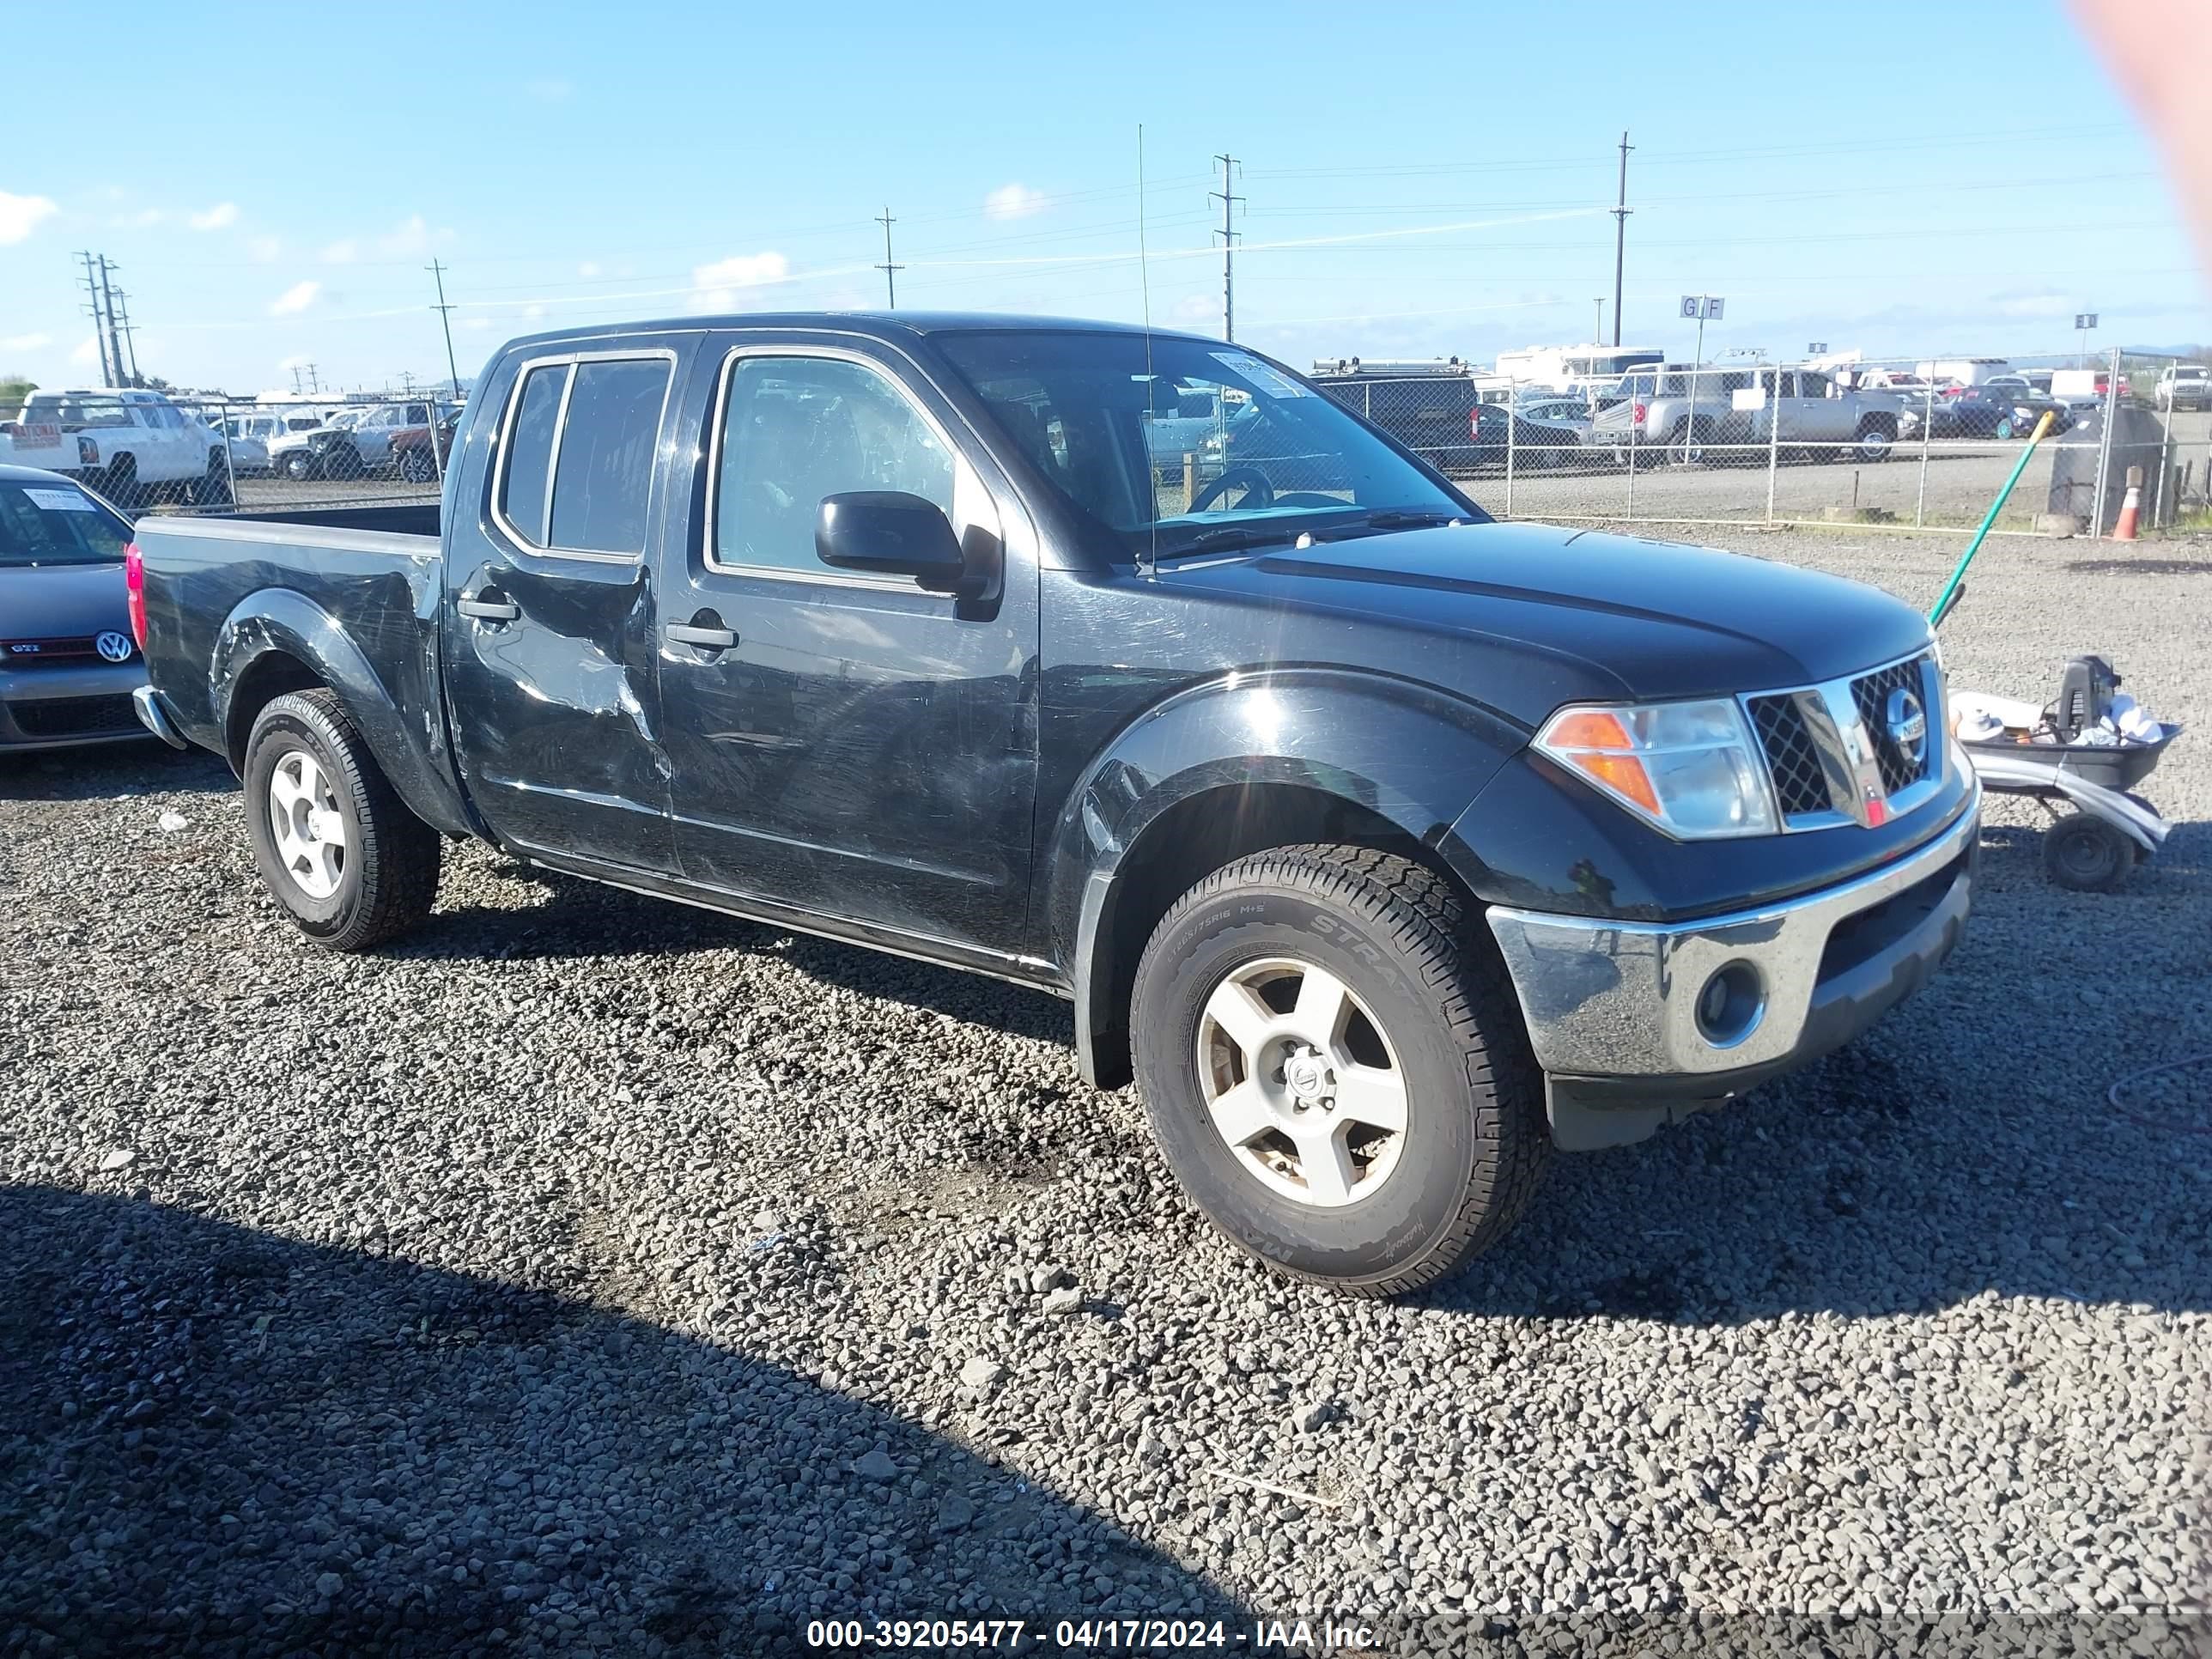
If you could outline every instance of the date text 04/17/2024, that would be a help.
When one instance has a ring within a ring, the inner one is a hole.
[[[805,1627],[806,1644],[816,1649],[940,1650],[973,1647],[1019,1651],[1031,1646],[1082,1651],[1238,1650],[1261,1653],[1364,1652],[1375,1648],[1379,1634],[1366,1625],[1300,1619],[1258,1620],[1241,1627],[1220,1620],[1108,1618],[1055,1620],[1049,1627],[1025,1620],[998,1619],[926,1620],[815,1620]]]

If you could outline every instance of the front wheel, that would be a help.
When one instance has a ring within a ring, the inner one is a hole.
[[[243,778],[249,835],[258,866],[271,893],[305,935],[327,949],[346,951],[363,951],[412,928],[428,915],[434,898],[442,857],[440,837],[400,800],[335,695],[318,690],[278,696],[260,711],[248,739]]]
[[[314,474],[314,462],[311,453],[303,448],[289,453],[282,459],[281,470],[285,477],[291,481],[302,482],[311,479]]]
[[[1305,844],[1254,854],[1206,878],[1176,902],[1155,930],[1138,968],[1131,1012],[1136,1069],[1152,1131],[1184,1190],[1229,1238],[1277,1271],[1364,1296],[1403,1294],[1454,1274],[1507,1232],[1532,1195],[1550,1151],[1540,1078],[1511,989],[1448,883],[1432,870],[1400,857],[1348,846]]]
[[[1863,463],[1874,464],[1888,459],[1895,435],[1892,429],[1881,422],[1870,421],[1862,425],[1856,437],[1856,458]]]
[[[401,453],[397,467],[398,475],[402,481],[417,485],[434,482],[437,476],[435,465],[428,450],[418,447],[410,447]]]

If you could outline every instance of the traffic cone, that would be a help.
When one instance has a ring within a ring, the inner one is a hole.
[[[2116,541],[2132,542],[2137,539],[2138,521],[2142,471],[2141,466],[2128,469],[2126,493],[2112,538]]]

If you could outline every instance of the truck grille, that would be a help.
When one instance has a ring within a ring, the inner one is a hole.
[[[1899,750],[1888,734],[1886,708],[1891,692],[1902,687],[1924,701],[1923,658],[1915,658],[1852,681],[1852,696],[1875,750],[1886,791],[1893,796],[1925,775],[1929,756],[1939,750],[1940,735],[1935,730],[1939,711],[1924,709],[1929,732],[1917,761]]]
[[[11,704],[9,710],[16,726],[29,738],[107,736],[143,730],[129,696],[35,700]]]
[[[1745,698],[1744,705],[1764,754],[1784,821],[1858,817],[1852,799],[1834,794],[1855,770],[1840,731],[1855,714],[1870,744],[1884,799],[1893,799],[1936,775],[1942,748],[1941,703],[1931,703],[1928,690],[1929,659],[1924,654],[1851,679],[1793,692],[1760,694]],[[1901,688],[1921,698],[1928,724],[1927,738],[1917,759],[1906,754],[1889,735],[1886,706],[1892,694]]]
[[[1833,810],[1829,787],[1811,735],[1793,695],[1756,697],[1749,700],[1749,712],[1767,759],[1780,810],[1785,817]]]

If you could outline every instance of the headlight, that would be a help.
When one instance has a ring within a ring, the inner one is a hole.
[[[1759,748],[1739,707],[1731,700],[1638,705],[1568,707],[1554,714],[1536,737],[1534,747],[1660,830],[1683,840],[1773,834],[1779,823]]]

